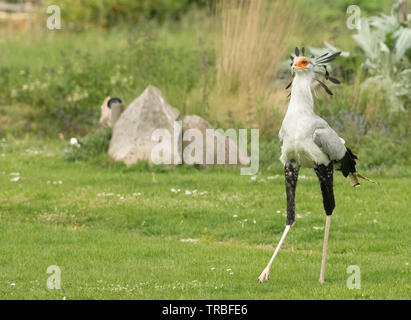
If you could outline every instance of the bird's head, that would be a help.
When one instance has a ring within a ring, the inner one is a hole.
[[[300,51],[297,47],[295,50],[295,56],[290,56],[291,61],[291,70],[293,74],[296,73],[304,73],[313,72],[314,66],[314,64],[313,57],[310,58],[305,56],[305,49],[303,46],[301,51],[302,55],[300,55]]]
[[[303,73],[312,72],[314,66],[312,62],[309,58],[302,56],[304,57],[294,57],[291,68],[293,72],[299,73]]]
[[[301,56],[298,46],[295,49],[295,56],[290,55],[291,63],[291,72],[293,75],[300,74],[308,74],[314,78],[314,73],[320,74],[325,76],[325,79],[330,81],[336,84],[340,84],[340,81],[330,76],[330,75],[327,69],[327,64],[331,62],[337,58],[342,52],[338,52],[333,54],[327,53],[316,58],[312,55],[311,57],[305,57],[305,49],[303,46],[301,49]],[[319,82],[321,86],[325,89],[328,94],[332,95],[332,93],[326,85],[321,81],[317,79],[313,79]],[[287,88],[291,87],[292,81]]]
[[[120,104],[121,106],[122,102],[121,99],[114,97],[115,98],[111,98],[108,102],[107,105],[109,109],[111,109],[113,105]]]

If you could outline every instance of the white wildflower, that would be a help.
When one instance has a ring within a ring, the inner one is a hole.
[[[199,242],[199,239],[193,239],[190,238],[186,239],[181,239],[180,242],[189,243],[194,243]]]
[[[75,147],[79,148],[80,146],[79,142],[78,142],[77,138],[71,138],[70,140],[70,144]]]

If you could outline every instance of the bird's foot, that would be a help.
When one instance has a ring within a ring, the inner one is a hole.
[[[258,279],[259,283],[262,283],[269,280],[269,276],[270,270],[268,266],[261,274]]]

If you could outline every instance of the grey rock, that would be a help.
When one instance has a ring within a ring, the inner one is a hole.
[[[203,139],[203,156],[199,164],[208,165],[215,165],[219,164],[232,165],[247,165],[250,161],[247,152],[238,146],[238,131],[234,133],[233,139],[225,135],[229,131],[222,132],[216,130],[204,119],[196,115],[183,117],[183,150],[187,152],[192,151],[186,149],[194,139],[193,137],[188,141],[190,130],[193,129],[200,131]],[[215,135],[214,142],[212,142],[207,145],[207,131]],[[225,158],[218,159],[218,151],[220,147],[220,154]],[[231,145],[231,163],[230,160],[230,143]],[[209,163],[211,159],[212,164]]]
[[[113,133],[109,148],[109,154],[114,160],[123,162],[127,165],[131,165],[141,160],[146,160],[153,164],[152,153],[153,147],[157,145],[159,141],[153,141],[152,136],[153,132],[158,129],[165,129],[169,131],[172,136],[170,149],[172,153],[172,161],[179,161],[180,157],[178,153],[174,153],[173,136],[175,122],[179,116],[179,111],[167,104],[160,90],[153,86],[149,86],[143,93],[143,94],[133,101],[120,116],[113,129]],[[179,136],[181,133],[181,125],[177,129]]]

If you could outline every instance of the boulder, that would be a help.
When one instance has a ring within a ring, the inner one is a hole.
[[[160,143],[152,140],[153,132],[159,129],[166,129],[171,135],[171,143],[170,150],[173,163],[180,160],[180,154],[173,152],[174,148],[174,133],[176,124],[175,122],[179,116],[179,111],[167,104],[160,90],[153,86],[149,86],[143,93],[131,103],[121,115],[114,127],[112,137],[109,148],[109,154],[115,161],[123,161],[126,165],[130,165],[134,164],[140,160],[146,160],[153,164],[152,153],[153,148]],[[181,133],[181,125],[177,127],[178,137]]]
[[[198,158],[199,162],[201,162],[197,164],[210,165],[210,159],[214,165],[221,164],[230,165],[247,165],[251,161],[247,155],[247,152],[238,146],[238,131],[233,131],[234,136],[230,139],[227,130],[223,132],[216,130],[204,119],[196,115],[183,117],[183,152],[190,153],[190,151],[194,157],[195,152],[190,149],[185,149],[197,138],[190,138],[191,134],[190,133],[191,129],[195,129],[195,131],[201,132],[202,142],[202,159]],[[207,147],[207,130],[209,130],[209,136],[210,138],[212,133],[215,136],[214,141],[209,138],[211,142]],[[221,155],[224,155],[224,159],[218,160],[218,151],[220,147]],[[230,142],[232,147],[231,152],[232,152],[231,163],[230,160]],[[187,154],[183,153],[185,162],[187,159]],[[214,147],[209,148],[213,143]]]

